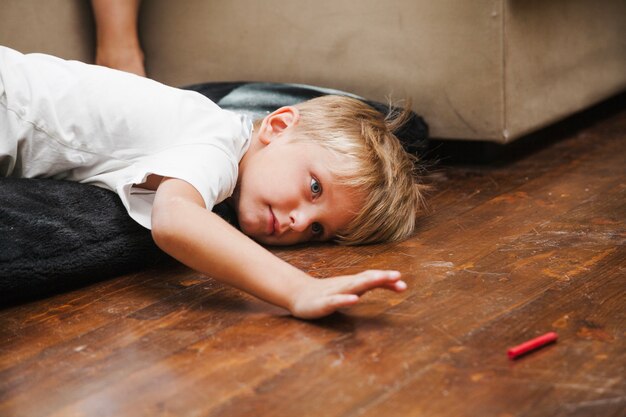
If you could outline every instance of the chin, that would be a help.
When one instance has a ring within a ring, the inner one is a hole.
[[[275,244],[268,240],[266,236],[249,236],[252,238],[257,242],[261,244],[267,245],[271,245]]]
[[[292,243],[282,242],[267,236],[262,236],[258,238],[252,238],[258,243],[263,245],[272,246],[288,246],[293,245]]]
[[[259,232],[254,226],[256,225],[254,223],[252,224],[240,221],[239,224],[239,228],[242,233],[259,243],[268,244],[267,240],[268,236],[266,236],[263,232]]]
[[[254,231],[254,230],[249,227],[249,225],[244,222],[240,220],[239,223],[239,227],[240,231],[249,237],[255,240],[258,240],[257,234]]]

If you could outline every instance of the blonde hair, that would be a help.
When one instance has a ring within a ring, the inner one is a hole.
[[[347,156],[351,163],[333,171],[340,183],[358,191],[364,198],[363,205],[350,223],[336,234],[337,242],[348,245],[395,241],[405,239],[414,232],[417,214],[424,208],[423,193],[426,187],[416,181],[416,157],[406,153],[395,133],[412,114],[408,107],[403,111],[390,111],[386,116],[359,99],[343,96],[327,95],[297,104],[300,116],[297,126],[298,140],[310,140],[340,155]]]

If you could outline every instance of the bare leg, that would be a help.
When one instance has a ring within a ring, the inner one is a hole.
[[[97,28],[96,64],[105,66],[145,76],[144,55],[139,41],[137,24],[138,14],[141,0],[91,0]]]

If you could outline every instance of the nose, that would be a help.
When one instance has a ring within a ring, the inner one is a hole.
[[[297,232],[302,232],[306,231],[313,221],[313,215],[310,210],[300,208],[289,213],[289,217],[290,221],[290,228]]]

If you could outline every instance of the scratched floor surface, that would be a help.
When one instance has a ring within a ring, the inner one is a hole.
[[[619,110],[573,122],[576,128],[546,130],[544,144],[500,164],[441,165],[433,179],[436,189],[430,199],[431,211],[421,222],[416,237],[402,243],[354,248],[329,246],[276,250],[276,254],[321,278],[371,268],[396,268],[402,271],[410,289],[399,296],[380,291],[367,295],[359,307],[317,322],[294,321],[283,312],[176,264],[122,277],[54,297],[0,311],[0,416],[435,416],[622,416],[626,405],[626,249],[626,109]],[[506,348],[551,330],[560,334],[559,342],[512,362],[506,356]]]

